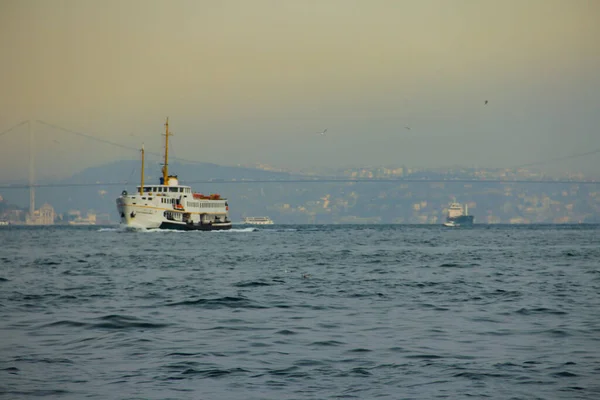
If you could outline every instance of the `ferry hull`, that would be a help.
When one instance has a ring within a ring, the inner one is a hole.
[[[180,219],[184,212],[175,212],[171,210],[171,214],[181,220],[170,220],[164,217],[164,209],[129,204],[127,199],[122,197],[117,200],[117,208],[120,215],[120,224],[126,228],[141,229],[158,229],[188,231],[202,231],[225,230],[229,230],[233,227],[231,221],[216,222],[207,222],[201,223],[199,219],[186,222]]]
[[[149,208],[137,207],[134,205],[127,204],[122,200],[117,202],[117,209],[120,215],[120,224],[127,227],[149,229],[156,229],[160,227],[163,219],[162,213],[157,210]]]
[[[231,223],[224,223],[202,224],[191,224],[171,222],[162,222],[158,229],[174,230],[189,231],[204,231],[225,230],[229,230],[233,227]]]

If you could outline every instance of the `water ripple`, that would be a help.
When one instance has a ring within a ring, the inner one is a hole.
[[[600,301],[598,295],[600,288],[600,226],[475,226],[469,229],[450,230],[435,226],[370,225],[343,226],[323,225],[239,229],[231,234],[152,232],[128,232],[117,229],[69,227],[0,229],[1,288],[0,293],[0,396],[12,399],[47,398],[252,399],[414,398],[569,399],[599,399],[600,389],[596,377],[600,372]]]

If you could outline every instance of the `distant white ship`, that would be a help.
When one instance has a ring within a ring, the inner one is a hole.
[[[86,225],[84,226],[91,225],[96,225],[96,223],[95,222],[84,219],[78,219],[76,220],[68,221],[69,225]]]
[[[463,210],[463,206],[455,201],[453,201],[448,208],[448,212],[446,221],[442,224],[447,227],[457,227],[463,225],[473,225],[474,220],[474,216],[468,214],[468,206],[465,205]]]
[[[275,223],[267,216],[263,216],[261,217],[246,217],[243,219],[243,223],[245,224],[260,225],[271,225]]]

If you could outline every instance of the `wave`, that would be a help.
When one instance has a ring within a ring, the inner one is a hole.
[[[254,303],[249,300],[242,297],[229,297],[227,296],[222,298],[210,299],[199,298],[201,299],[187,300],[164,304],[167,306],[199,306],[207,309],[230,308],[242,308],[253,309],[266,308]]]
[[[234,374],[244,374],[250,372],[242,368],[218,369],[219,368],[211,369],[199,369],[189,368],[180,373],[183,375],[197,375],[203,378],[218,378]]]
[[[260,281],[244,281],[233,284],[233,286],[238,287],[246,288],[247,287],[256,287],[267,286],[271,286],[272,284],[266,282]]]
[[[76,328],[81,328],[79,327],[94,329],[119,329],[142,328],[146,329],[159,328],[170,326],[170,324],[160,323],[156,323],[145,321],[136,317],[121,315],[109,315],[101,317],[95,319],[100,322],[86,322],[67,320],[58,321],[43,325],[41,328],[57,327]]]

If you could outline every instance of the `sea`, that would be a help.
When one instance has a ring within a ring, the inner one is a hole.
[[[119,227],[80,226],[68,227],[0,227],[0,398],[13,399],[478,399],[600,399],[600,225],[478,225],[455,228],[426,225],[277,225],[261,227],[236,226],[229,232],[128,231]]]

